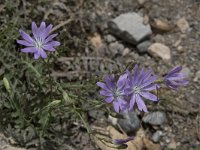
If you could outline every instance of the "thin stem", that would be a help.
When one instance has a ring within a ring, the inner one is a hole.
[[[74,105],[74,110],[77,115],[79,116],[83,123],[88,133],[91,134],[92,132],[92,131],[88,124],[81,115],[76,109]]]
[[[37,78],[40,78],[41,76],[41,75],[37,70],[31,63],[24,61],[21,62],[25,64],[28,66],[28,67],[36,73]]]

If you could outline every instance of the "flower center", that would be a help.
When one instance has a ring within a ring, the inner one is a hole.
[[[140,93],[141,89],[139,86],[135,86],[133,89],[133,92],[136,94]]]
[[[118,90],[116,90],[113,92],[113,96],[116,98],[122,96],[122,92]]]
[[[38,38],[35,38],[34,44],[36,48],[41,49],[43,46],[43,41],[40,37],[36,37]]]

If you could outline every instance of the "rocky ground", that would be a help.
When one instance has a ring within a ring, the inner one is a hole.
[[[146,137],[162,149],[200,149],[200,100],[199,96],[200,84],[200,20],[200,2],[197,0],[137,0],[126,0],[122,1],[110,0],[100,0],[96,1],[88,0],[73,0],[69,1],[61,0],[55,0],[42,3],[43,5],[26,1],[22,2],[23,6],[20,10],[24,10],[24,16],[28,21],[32,18],[29,14],[30,6],[35,5],[34,17],[40,20],[56,20],[52,23],[58,26],[54,29],[59,32],[61,41],[63,41],[62,49],[67,48],[58,60],[59,67],[54,70],[52,74],[58,78],[66,78],[71,81],[84,79],[93,76],[101,76],[109,72],[116,71],[118,67],[123,68],[130,63],[139,63],[146,67],[152,67],[157,74],[164,75],[170,69],[177,65],[183,66],[183,71],[189,76],[190,82],[188,86],[176,91],[161,90],[160,95],[161,101],[157,104],[149,104],[148,106],[150,113],[145,115],[138,112],[127,114],[123,114],[126,119],[117,122],[125,132],[135,132],[142,126]],[[79,149],[90,150],[97,149],[96,145],[90,141],[89,136],[85,133],[81,131],[72,137],[71,141],[67,142],[71,149]],[[99,111],[89,112],[89,116],[92,120],[91,125],[100,123],[95,118],[103,118],[107,125],[115,122],[112,117],[106,118],[103,112]],[[75,127],[73,130],[78,131]],[[66,147],[62,149],[70,149]]]

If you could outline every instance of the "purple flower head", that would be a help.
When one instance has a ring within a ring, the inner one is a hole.
[[[124,89],[126,82],[127,74],[124,74],[120,76],[116,84],[115,81],[114,75],[108,76],[105,77],[105,83],[101,82],[97,82],[97,85],[103,89],[100,92],[101,95],[106,96],[105,102],[109,103],[113,102],[114,108],[115,111],[118,112],[121,110],[124,111],[126,110],[128,105],[124,91]]]
[[[189,82],[189,81],[185,79],[188,76],[186,75],[185,74],[180,72],[182,69],[182,67],[180,66],[178,66],[174,68],[164,77],[164,83],[170,88],[175,90],[182,86],[184,86],[188,84]]]
[[[125,139],[114,139],[113,142],[114,144],[119,145],[124,144],[134,139],[133,137],[129,137]]]
[[[135,103],[136,101],[139,110],[142,111],[147,112],[147,108],[142,98],[148,99],[152,101],[158,101],[158,99],[156,95],[150,93],[150,91],[159,88],[159,85],[155,84],[154,82],[155,82],[157,78],[153,73],[152,69],[149,69],[145,71],[143,68],[140,71],[138,65],[135,65],[134,69],[134,73],[132,74],[127,70],[128,77],[125,90],[124,89],[125,94],[129,95],[130,97],[130,101],[129,110],[132,111]]]
[[[53,26],[51,24],[47,26],[46,26],[45,22],[42,22],[38,28],[34,21],[33,23],[32,21],[32,29],[33,37],[29,36],[27,33],[20,29],[19,31],[21,36],[22,36],[23,40],[17,40],[17,44],[18,42],[20,44],[28,47],[21,49],[21,52],[28,53],[34,53],[34,58],[37,59],[40,57],[45,58],[47,58],[47,55],[45,51],[51,51],[51,52],[55,51],[55,47],[60,45],[60,42],[56,41],[55,41],[52,39],[58,35],[56,34],[50,34],[51,31]]]

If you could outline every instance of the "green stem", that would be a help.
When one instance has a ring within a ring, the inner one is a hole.
[[[47,59],[47,61],[46,61],[43,59],[44,64],[45,62],[46,68],[47,68],[47,72],[48,72],[48,78],[49,80],[48,80],[49,83],[52,83],[53,81],[52,77],[51,77],[51,71],[50,68],[51,68],[51,64],[50,64],[50,57]],[[53,87],[52,86],[53,84],[50,84],[50,90],[51,92],[50,92],[50,98],[52,99],[53,98],[52,91],[53,91]],[[50,55],[51,56],[51,55]]]
[[[79,116],[83,123],[88,133],[91,134],[92,132],[92,131],[88,124],[81,115],[76,109],[74,105],[74,110],[77,115]]]
[[[158,79],[155,81],[155,83],[159,83],[160,84],[164,82],[164,80],[162,79]]]
[[[31,63],[24,61],[21,62],[25,64],[29,67],[27,68],[30,68],[34,73],[35,71],[35,73],[38,79],[39,78],[41,77],[41,75],[37,70]]]
[[[24,120],[25,120],[22,113],[20,109],[17,105],[14,100],[14,96],[12,92],[10,95],[10,102],[13,104],[11,105],[15,107],[13,108],[15,108],[20,119],[22,124],[21,125],[23,128],[24,124]]]

